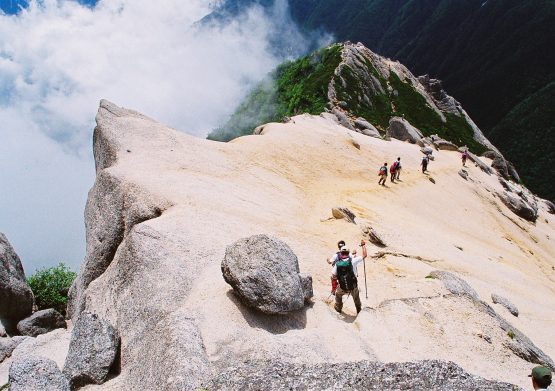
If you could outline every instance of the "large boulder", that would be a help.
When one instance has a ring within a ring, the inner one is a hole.
[[[11,365],[9,371],[9,375],[10,391],[70,391],[70,387],[67,379],[62,374],[58,366],[53,360],[43,357],[30,355],[18,357]]]
[[[21,261],[4,234],[0,232],[0,318],[6,327],[6,331],[10,332],[12,328],[20,320],[26,317],[32,313],[34,302],[34,297],[30,287],[27,282]]]
[[[413,126],[406,120],[400,117],[394,117],[389,121],[389,126],[386,132],[386,137],[391,137],[403,141],[408,141],[413,144],[417,143],[424,137],[421,131]]]
[[[119,350],[120,338],[118,332],[109,322],[97,315],[87,311],[83,311],[74,326],[71,339],[68,353],[63,370],[63,374],[69,379],[71,388],[74,389],[90,384],[101,384],[105,382],[110,371],[118,356]]]
[[[377,138],[381,138],[379,131],[371,124],[363,118],[359,117],[354,121],[354,125],[357,131],[358,131],[363,134],[373,137]]]
[[[67,328],[67,324],[64,318],[60,313],[53,309],[45,309],[37,312],[25,319],[24,319],[18,323],[17,328],[21,335],[35,337],[41,334],[43,334],[59,328]]]
[[[437,150],[443,150],[458,151],[459,147],[453,143],[444,139],[437,137],[435,137],[433,143]]]
[[[504,191],[496,193],[506,206],[514,213],[520,217],[532,222],[535,222],[538,216],[538,208],[536,203],[529,201],[522,193],[520,196],[514,193],[511,193]]]
[[[280,239],[264,234],[241,239],[227,247],[221,267],[225,281],[232,286],[239,299],[248,306],[270,314],[285,313],[302,309],[310,294],[306,293],[308,289],[312,289],[312,284],[308,282],[306,276],[300,275],[297,257],[288,245]]]

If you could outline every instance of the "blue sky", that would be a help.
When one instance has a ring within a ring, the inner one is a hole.
[[[94,183],[95,174],[92,153],[92,135],[95,124],[94,119],[101,99],[107,99],[120,106],[136,110],[178,130],[203,138],[215,127],[226,121],[249,91],[272,69],[284,60],[269,43],[273,31],[288,31],[279,38],[291,49],[290,58],[303,54],[311,42],[329,43],[330,37],[302,35],[289,18],[286,0],[278,0],[270,16],[256,6],[224,27],[202,27],[196,22],[212,11],[208,0],[101,0],[93,7],[68,0],[32,1],[16,14],[0,14],[0,169],[0,232],[4,232],[22,260],[27,276],[38,268],[64,262],[75,270],[79,268],[85,254],[84,209],[88,191]],[[12,2],[1,0],[3,9]]]
[[[29,0],[0,0],[0,10],[7,14],[15,14],[22,8],[27,8],[29,4]],[[92,7],[99,1],[97,0],[80,0],[79,3],[85,5]]]

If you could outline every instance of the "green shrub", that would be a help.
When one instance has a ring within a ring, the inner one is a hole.
[[[4,385],[0,387],[0,391],[3,390],[9,389],[8,388],[10,384],[8,383],[7,383],[5,384]]]
[[[58,265],[53,267],[37,270],[34,275],[28,278],[28,282],[34,294],[36,304],[39,310],[53,308],[65,316],[68,297],[68,291],[70,287],[77,275],[76,273],[71,271],[63,262]]]

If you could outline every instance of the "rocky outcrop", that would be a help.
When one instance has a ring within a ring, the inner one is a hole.
[[[62,374],[56,363],[50,359],[42,357],[29,355],[17,358],[10,367],[9,374],[10,391],[30,391],[34,390],[49,391],[71,391],[67,380]]]
[[[533,222],[537,220],[538,214],[538,210],[537,203],[533,199],[527,197],[524,193],[519,193],[521,194],[510,192],[504,191],[502,192],[497,192],[497,194],[504,204],[514,213],[520,217]]]
[[[491,297],[494,304],[500,304],[506,308],[511,314],[517,317],[519,316],[519,311],[517,307],[509,300],[508,299],[503,297],[496,294],[492,294]]]
[[[345,207],[342,207],[339,206],[332,208],[332,214],[335,219],[343,219],[351,223],[356,224],[355,221],[356,216],[352,211]]]
[[[411,390],[474,391],[478,390],[501,391],[513,391],[516,386],[508,383],[492,381],[470,374],[454,363],[440,360],[421,361],[400,363],[384,363],[372,361],[365,361],[342,363],[304,364],[300,365],[278,361],[252,361],[217,375],[211,382],[205,385],[205,389],[226,391],[235,390],[283,390],[288,389],[301,390],[350,390],[354,391],[379,390]]]
[[[345,127],[351,130],[355,130],[348,117],[343,111],[337,108],[332,108],[332,112],[337,118],[340,124]]]
[[[361,229],[364,236],[371,242],[378,245],[379,246],[386,247],[386,245],[384,241],[374,228],[369,225],[364,225]]]
[[[34,297],[30,287],[27,282],[21,261],[6,237],[3,233],[0,233],[0,320],[8,332],[12,331],[15,327],[18,321],[26,317],[31,314],[34,303]]]
[[[68,378],[72,389],[82,387],[88,384],[101,384],[106,381],[108,375],[118,355],[120,340],[117,330],[108,322],[97,315],[89,312],[82,312],[74,326],[71,339],[68,353],[63,370],[63,374]]]
[[[452,294],[459,295],[464,295],[470,298],[480,311],[492,317],[499,325],[499,327],[510,335],[512,340],[505,345],[517,356],[529,362],[545,366],[555,371],[555,362],[546,354],[540,349],[527,337],[503,318],[488,304],[480,299],[477,293],[466,281],[450,272],[435,270],[430,273],[430,275],[441,280]]]
[[[428,75],[418,76],[418,81],[423,85],[425,89],[433,98],[437,106],[443,111],[451,113],[461,117],[461,114],[458,108],[460,105],[454,98],[446,94],[442,87],[441,81],[437,79],[431,79]]]
[[[118,139],[123,139],[134,132],[135,125],[139,122],[156,124],[156,122],[134,111],[123,109],[107,101],[103,100],[96,118],[97,124],[93,137],[93,145],[97,175],[94,186],[89,193],[85,210],[85,218],[87,249],[87,254],[80,271],[69,291],[68,314],[69,318],[76,318],[84,308],[83,293],[91,282],[101,276],[111,263],[125,235],[138,223],[160,216],[164,210],[170,206],[168,201],[152,196],[134,185],[132,181],[127,181],[112,168],[123,158],[132,153],[131,149],[122,147]],[[169,150],[175,139],[168,135],[161,136],[156,130],[156,126],[146,127],[143,137],[150,138],[153,146],[167,146]],[[119,122],[119,126],[113,126],[115,122]]]
[[[440,279],[444,283],[446,288],[453,294],[462,295],[467,295],[473,299],[477,301],[480,299],[476,291],[465,281],[461,278],[452,273],[438,270],[435,270],[430,273],[430,276]]]
[[[474,154],[468,151],[469,159],[471,161],[484,172],[490,175],[494,174],[494,173],[493,169],[483,162],[479,157]]]
[[[239,299],[248,306],[269,314],[285,313],[302,309],[310,295],[308,290],[312,290],[311,281],[306,275],[299,275],[299,269],[297,257],[288,245],[277,238],[266,235],[255,235],[240,240],[227,247],[221,268],[225,281],[232,286]]]
[[[377,138],[381,138],[381,136],[378,130],[371,124],[363,118],[360,117],[355,120],[354,121],[355,130],[365,135]]]
[[[67,324],[63,316],[54,309],[47,309],[36,312],[28,318],[24,319],[18,323],[17,328],[21,335],[34,337],[54,330],[58,328],[67,328]]]
[[[408,141],[413,144],[415,144],[420,141],[423,137],[422,132],[418,129],[412,126],[409,122],[404,119],[400,117],[392,117],[389,123],[389,126],[386,132],[386,138],[389,137],[397,139],[403,141]]]
[[[458,146],[451,142],[438,137],[435,137],[433,143],[437,150],[445,150],[456,151],[460,148]]]

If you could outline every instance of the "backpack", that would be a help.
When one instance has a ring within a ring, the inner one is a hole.
[[[390,172],[393,173],[395,173],[397,169],[397,162],[395,162],[391,165],[390,170]]]
[[[346,258],[338,260],[335,265],[337,269],[337,278],[340,286],[343,291],[348,292],[354,290],[357,286],[357,279],[354,273],[354,269],[352,264],[351,257]]]
[[[387,168],[386,166],[382,166],[380,169],[380,170],[379,174],[381,175],[385,175],[387,172]]]

